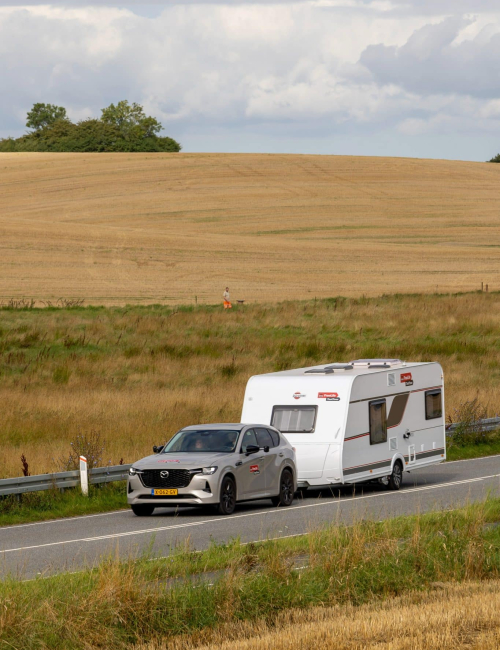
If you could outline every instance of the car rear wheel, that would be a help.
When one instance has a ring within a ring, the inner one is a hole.
[[[234,480],[229,476],[224,478],[221,485],[220,500],[217,508],[217,512],[222,515],[229,515],[234,512],[236,505],[236,485]]]
[[[149,504],[132,504],[131,508],[133,512],[136,516],[149,516],[153,514],[155,507]]]
[[[294,497],[294,490],[293,477],[292,472],[288,469],[284,469],[281,475],[280,482],[280,491],[277,497],[272,497],[272,501],[273,505],[287,507],[291,505],[293,501]]]

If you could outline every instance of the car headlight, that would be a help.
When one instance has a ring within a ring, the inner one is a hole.
[[[189,470],[192,476],[193,475],[200,474],[207,475],[212,475],[217,471],[218,467],[217,466],[213,466],[211,467],[200,468]]]
[[[134,476],[138,474],[139,472],[140,471],[133,467],[130,467],[129,470],[129,476]]]

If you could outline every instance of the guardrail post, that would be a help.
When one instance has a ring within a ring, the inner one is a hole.
[[[80,471],[81,491],[84,496],[88,496],[88,475],[87,460],[84,456],[80,456]]]

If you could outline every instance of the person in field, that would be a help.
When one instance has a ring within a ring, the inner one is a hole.
[[[232,305],[230,300],[229,287],[226,287],[226,288],[223,294],[224,304],[224,309],[231,309]]]

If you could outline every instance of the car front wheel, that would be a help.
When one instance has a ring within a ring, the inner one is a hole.
[[[136,516],[149,516],[153,514],[155,507],[149,504],[132,504],[131,508],[133,512]]]
[[[273,505],[278,506],[282,506],[287,507],[291,505],[293,501],[294,497],[294,491],[293,476],[290,470],[284,469],[281,475],[280,482],[280,491],[277,497],[272,497],[272,501]]]
[[[222,515],[229,515],[234,512],[236,505],[236,485],[234,480],[229,476],[224,478],[221,485],[220,500],[217,509],[218,513]]]

